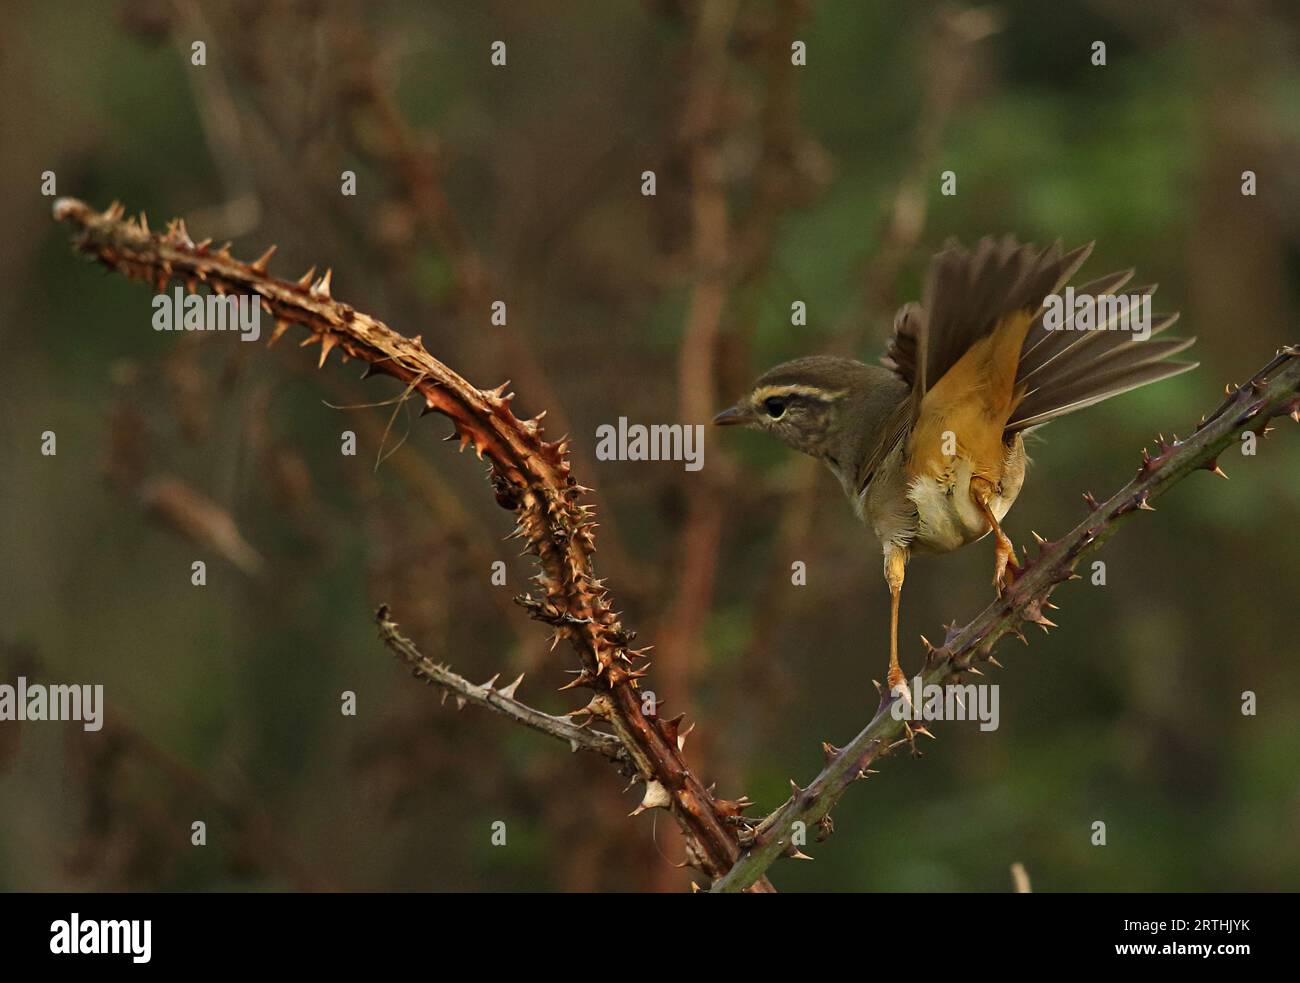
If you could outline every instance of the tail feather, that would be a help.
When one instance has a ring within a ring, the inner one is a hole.
[[[1193,343],[1194,339],[1151,340],[1177,321],[1177,314],[1153,314],[1149,334],[1139,341],[1132,331],[1112,330],[1121,312],[1114,306],[1093,307],[1103,323],[1094,323],[1090,330],[1075,330],[1075,313],[1068,310],[1063,324],[1051,330],[1045,323],[1045,298],[1061,292],[1091,252],[1092,243],[1066,254],[1058,243],[1041,252],[1008,236],[999,239],[983,238],[971,251],[951,243],[933,259],[921,303],[904,306],[896,317],[894,335],[883,362],[911,385],[917,413],[925,394],[1014,311],[1027,311],[1033,314],[1016,362],[1015,385],[1017,399],[1003,433],[1020,432],[1132,389],[1194,369],[1195,363],[1168,361]],[[1108,274],[1074,289],[1074,297],[1117,298],[1135,273],[1130,269]],[[1154,285],[1124,290],[1124,296],[1147,297],[1157,289]]]
[[[1041,370],[1020,379],[1025,398],[1041,393],[1061,389],[1087,376],[1109,370],[1121,365],[1134,366],[1160,360],[1179,353],[1194,343],[1195,338],[1180,338],[1155,340],[1155,336],[1177,320],[1177,313],[1153,318],[1149,337],[1142,341],[1127,333],[1111,332],[1104,343],[1070,349]]]
[[[1195,363],[1173,363],[1166,360],[1190,347],[1196,339],[1153,340],[1178,320],[1178,313],[1152,315],[1148,333],[1140,337],[1127,330],[1114,330],[1120,313],[1113,309],[1089,330],[1074,330],[1072,312],[1061,327],[1053,331],[1044,325],[1044,311],[1039,311],[1023,349],[1016,383],[1025,390],[1007,425],[1007,433],[1022,431],[1140,386],[1168,378],[1195,367]],[[1114,295],[1132,276],[1131,269],[1107,276],[1075,290],[1075,298],[1086,295],[1093,299]],[[1157,287],[1153,285],[1129,289],[1126,296],[1150,297]]]
[[[1178,321],[1179,313],[1154,313],[1146,340],[1141,340],[1131,332],[1118,332],[1107,329],[1085,332],[1072,344],[1067,345],[1038,367],[1026,368],[1023,353],[1017,377],[1018,384],[1031,391],[1071,379],[1093,362],[1110,357],[1113,352],[1126,351],[1146,345],[1153,338]]]
[[[1042,392],[1038,399],[1026,398],[1016,409],[1006,427],[1008,433],[1023,432],[1059,417],[1140,387],[1178,375],[1197,367],[1199,363],[1191,362],[1145,361],[1138,365],[1119,366],[1107,372],[1090,373],[1070,385]]]
[[[1030,328],[1022,353],[1018,380],[1023,381],[1032,373],[1042,368],[1066,350],[1096,333],[1080,333],[1069,330],[1050,330],[1043,325],[1043,317],[1047,308],[1042,308]],[[1076,297],[1083,296],[1095,297],[1112,294],[1127,284],[1136,272],[1131,268],[1103,276],[1075,290]],[[1073,312],[1070,313],[1069,324],[1073,323]]]
[[[972,251],[950,242],[935,258],[927,276],[921,305],[910,305],[901,309],[895,323],[895,335],[884,362],[912,385],[918,398],[935,385],[977,341],[989,335],[1004,316],[1019,310],[1037,311],[1045,297],[1066,283],[1090,253],[1091,243],[1064,255],[1059,242],[1041,252],[1031,244],[1020,245],[1011,235],[999,239],[984,237]]]

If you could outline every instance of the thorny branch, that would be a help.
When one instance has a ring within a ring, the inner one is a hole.
[[[1300,423],[1300,345],[1285,347],[1245,385],[1229,389],[1225,401],[1184,440],[1159,438],[1155,457],[1144,451],[1138,475],[1101,505],[1088,493],[1084,495],[1090,515],[1055,543],[1036,536],[1040,552],[1026,562],[1012,587],[961,630],[952,624],[941,646],[928,645],[921,676],[924,686],[960,683],[964,674],[982,675],[978,663],[998,664],[992,655],[993,646],[1007,634],[1025,640],[1020,626],[1031,621],[1046,630],[1057,626],[1043,613],[1056,586],[1079,576],[1073,572],[1079,561],[1113,535],[1119,521],[1140,511],[1154,511],[1151,502],[1198,468],[1222,475],[1217,458],[1247,431],[1266,437],[1272,417],[1288,416]],[[891,711],[900,698],[883,691],[879,707],[868,725],[844,748],[823,744],[827,765],[805,789],[792,783],[792,795],[784,805],[742,833],[747,852],[726,876],[713,882],[713,892],[743,891],[781,855],[795,853],[794,824],[831,831],[829,812],[851,784],[867,775],[872,764],[900,746],[913,747],[917,732],[932,737],[926,729],[895,718]]]
[[[400,634],[397,624],[389,619],[389,608],[385,605],[378,609],[376,617],[380,638],[411,671],[414,677],[444,690],[444,699],[450,693],[456,701],[458,709],[469,703],[493,710],[516,722],[567,743],[573,751],[586,750],[599,754],[616,763],[628,762],[627,754],[616,736],[578,725],[565,718],[547,714],[524,704],[514,696],[523,677],[523,673],[509,685],[496,687],[497,676],[480,685],[476,685],[420,652],[410,640]]]
[[[79,200],[63,198],[54,204],[54,217],[78,228],[77,247],[111,269],[164,291],[172,279],[181,279],[192,293],[203,283],[215,294],[257,294],[263,310],[276,321],[268,343],[273,344],[295,323],[309,331],[301,346],[320,344],[320,367],[334,349],[368,363],[366,375],[387,374],[408,387],[408,395],[424,399],[425,412],[439,412],[451,420],[462,450],[470,445],[491,463],[490,477],[498,503],[516,513],[517,524],[512,536],[523,540],[541,569],[534,579],[540,591],[517,599],[536,619],[553,626],[553,641],[567,640],[580,656],[582,668],[567,688],[583,687],[594,691],[586,714],[609,723],[647,789],[641,808],[662,807],[670,810],[684,834],[688,863],[712,879],[724,875],[739,857],[739,847],[730,822],[743,807],[743,801],[715,800],[682,759],[681,718],[661,719],[654,702],[639,691],[647,649],[631,649],[635,633],[623,627],[606,588],[594,575],[594,509],[580,501],[587,490],[571,475],[567,439],[545,441],[540,416],[521,421],[511,410],[508,383],[491,390],[480,390],[428,353],[419,337],[405,338],[377,320],[331,297],[332,270],[317,278],[314,267],[296,282],[278,280],[266,272],[274,246],[251,264],[234,259],[227,245],[214,249],[210,240],[193,242],[182,219],[170,222],[165,234],[151,233],[145,215],[130,219],[117,203],[101,214]],[[750,890],[768,891],[772,888],[761,876],[752,880]]]

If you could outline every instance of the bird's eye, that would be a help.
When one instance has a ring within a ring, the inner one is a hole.
[[[763,401],[764,408],[770,418],[777,419],[781,418],[785,411],[786,407],[786,403],[782,398],[776,397],[769,397]]]

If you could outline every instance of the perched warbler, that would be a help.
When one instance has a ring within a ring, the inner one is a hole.
[[[714,418],[715,424],[748,426],[766,431],[797,450],[826,461],[858,515],[882,542],[885,576],[891,595],[889,686],[893,694],[908,696],[897,653],[899,599],[907,562],[912,553],[947,553],[992,533],[996,539],[994,583],[1001,592],[1019,569],[1012,545],[999,524],[1021,492],[1027,464],[1023,435],[1051,420],[1119,394],[1193,369],[1197,363],[1167,361],[1196,339],[1154,339],[1177,320],[1177,314],[1149,314],[1154,285],[1117,293],[1133,276],[1133,269],[1110,274],[1070,291],[1073,304],[1063,306],[1060,292],[1091,253],[1091,243],[1064,255],[1059,243],[1043,251],[1009,237],[984,239],[971,251],[951,242],[930,264],[921,301],[900,308],[882,367],[840,357],[811,356],[778,365],[759,378],[751,392]]]

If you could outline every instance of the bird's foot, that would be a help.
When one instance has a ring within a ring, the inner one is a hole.
[[[1022,569],[1016,559],[1013,547],[1009,539],[999,539],[996,546],[995,557],[995,572],[993,582],[997,591],[1000,598],[1005,592],[1018,578]]]
[[[895,664],[890,667],[887,677],[888,694],[892,697],[901,697],[909,708],[913,706],[911,694],[904,674],[899,666]]]

